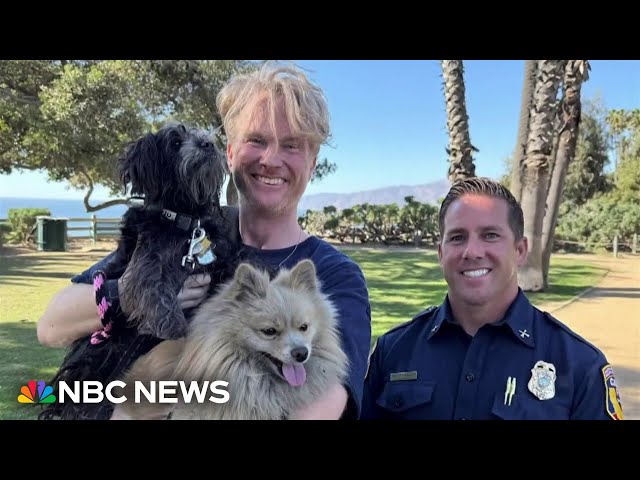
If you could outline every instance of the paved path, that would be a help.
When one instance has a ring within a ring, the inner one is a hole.
[[[609,270],[608,274],[598,284],[571,303],[549,311],[576,332],[600,348],[613,366],[620,393],[625,419],[640,420],[640,256],[635,256],[622,254],[617,259],[612,256],[593,257],[594,263]],[[584,259],[583,255],[575,257]]]

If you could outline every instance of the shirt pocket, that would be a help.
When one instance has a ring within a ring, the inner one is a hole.
[[[376,401],[377,405],[386,412],[388,417],[402,419],[420,419],[425,417],[425,412],[429,408],[432,401],[435,387],[435,382],[426,382],[413,380],[411,381],[388,381]]]
[[[514,395],[511,400],[511,405],[505,404],[505,398],[504,393],[500,394],[496,394],[492,408],[492,414],[499,419],[508,420],[568,420],[570,417],[570,409],[560,404],[554,399],[544,400],[540,400],[524,393],[519,395]]]

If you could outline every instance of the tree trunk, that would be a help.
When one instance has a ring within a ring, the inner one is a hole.
[[[449,135],[449,146],[446,151],[449,156],[449,163],[448,178],[452,183],[458,180],[475,176],[475,167],[472,155],[472,150],[478,152],[476,148],[471,145],[469,132],[468,117],[466,108],[463,64],[462,60],[443,60],[442,65],[445,88],[445,97],[447,116],[447,127]]]
[[[519,271],[519,285],[526,291],[540,291],[544,289],[542,230],[547,190],[549,182],[549,165],[553,147],[553,133],[558,89],[561,82],[564,61],[550,60],[539,60],[538,70],[533,102],[530,114],[530,125],[525,159],[523,163],[522,192],[521,203],[524,215],[524,235],[528,238],[529,250],[527,262]]]
[[[535,86],[537,70],[537,60],[526,60],[525,65],[523,87],[521,99],[521,106],[516,146],[513,159],[510,190],[519,203],[521,199],[522,183],[522,164],[525,157],[529,126],[530,113]]]
[[[564,89],[559,118],[562,123],[557,142],[557,153],[547,197],[547,210],[544,218],[542,234],[544,286],[548,289],[548,276],[550,259],[553,248],[555,227],[566,175],[569,165],[574,160],[581,117],[581,104],[580,93],[582,84],[588,79],[589,63],[584,60],[573,60],[567,62],[564,74]]]

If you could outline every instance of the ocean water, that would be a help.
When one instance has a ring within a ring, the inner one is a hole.
[[[0,219],[8,219],[8,210],[12,208],[44,208],[49,209],[52,217],[59,218],[86,218],[87,222],[69,222],[66,227],[86,227],[88,230],[72,231],[68,231],[68,237],[84,236],[88,236],[91,216],[95,214],[98,219],[120,219],[128,207],[124,205],[117,205],[94,212],[86,212],[82,198],[75,200],[61,199],[28,198],[8,197],[0,197]],[[91,201],[91,205],[96,205],[100,202]]]
[[[8,216],[8,209],[13,208],[45,208],[49,209],[53,217],[74,218],[85,218],[90,219],[93,213],[99,218],[120,218],[126,210],[126,205],[118,205],[94,212],[86,212],[82,199],[73,200],[61,199],[27,198],[9,197],[0,197],[0,218],[5,220]],[[96,205],[100,202],[91,201],[91,204]]]

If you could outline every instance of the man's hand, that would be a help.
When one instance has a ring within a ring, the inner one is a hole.
[[[177,299],[182,310],[198,306],[206,297],[211,279],[210,275],[206,274],[195,274],[189,276],[183,285],[183,287],[179,293]]]
[[[193,274],[186,279],[177,297],[179,305],[182,310],[198,306],[206,297],[211,279],[210,275],[206,274]],[[128,268],[118,281],[118,287],[120,291],[127,288],[126,284],[128,277]],[[129,314],[133,310],[132,306],[124,305],[124,302],[121,302],[121,308],[125,314]]]
[[[299,411],[295,412],[291,415],[290,420],[339,420],[345,410],[348,398],[348,394],[344,386],[337,384],[331,387],[324,395],[316,400],[310,405]]]

